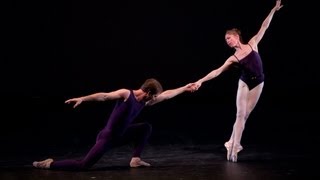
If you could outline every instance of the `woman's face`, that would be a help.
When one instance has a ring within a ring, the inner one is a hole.
[[[236,46],[238,44],[239,40],[239,36],[235,34],[231,34],[229,33],[225,35],[225,40],[228,46],[232,48]]]

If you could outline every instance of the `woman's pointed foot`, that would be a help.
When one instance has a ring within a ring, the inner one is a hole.
[[[234,146],[230,157],[230,161],[235,162],[237,162],[238,158],[238,154],[242,149],[243,151],[243,147],[241,145],[238,145]]]
[[[232,150],[233,148],[232,143],[227,142],[223,145],[226,147],[227,151],[227,160],[230,161],[231,159]]]

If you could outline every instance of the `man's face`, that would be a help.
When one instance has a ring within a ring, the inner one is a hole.
[[[160,94],[153,94],[149,92],[145,95],[144,100],[147,101],[153,100]]]

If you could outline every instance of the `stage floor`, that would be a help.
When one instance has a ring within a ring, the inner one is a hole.
[[[129,146],[122,146],[111,150],[105,153],[104,157],[90,170],[77,172],[59,171],[36,169],[32,167],[32,162],[36,160],[42,160],[49,157],[56,159],[75,158],[81,157],[85,154],[89,147],[78,149],[56,147],[54,146],[46,149],[27,147],[20,151],[25,153],[9,152],[1,153],[0,170],[0,179],[28,179],[37,180],[44,179],[49,180],[66,179],[89,180],[87,179],[120,180],[124,179],[127,180],[134,179],[145,180],[149,179],[156,180],[190,180],[200,179],[202,180],[213,179],[226,180],[224,179],[241,180],[256,179],[260,180],[267,179],[296,179],[320,177],[318,170],[314,164],[320,160],[312,152],[305,149],[292,146],[283,147],[279,146],[246,145],[244,150],[239,153],[238,163],[227,162],[226,157],[226,151],[223,145],[203,145],[172,144],[170,145],[148,145],[145,150],[142,157],[147,162],[151,163],[152,167],[136,168],[129,168],[129,164],[131,149]]]

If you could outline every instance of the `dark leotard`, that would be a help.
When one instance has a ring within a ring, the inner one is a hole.
[[[264,81],[263,65],[262,64],[261,58],[258,52],[254,51],[251,46],[249,43],[249,45],[252,50],[247,56],[240,60],[234,55],[238,61],[242,70],[242,72],[240,78],[242,81],[246,83],[250,91],[252,89]]]

